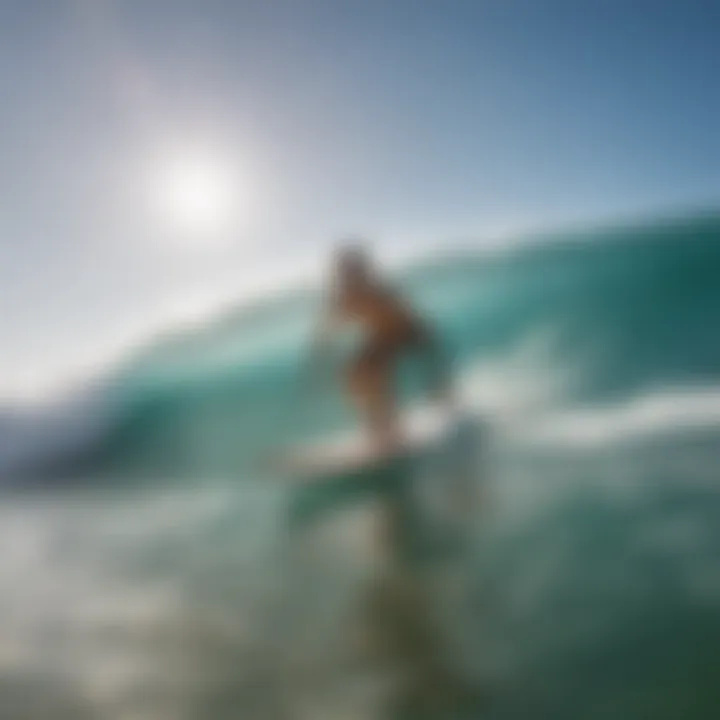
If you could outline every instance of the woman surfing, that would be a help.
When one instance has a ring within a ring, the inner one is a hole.
[[[437,335],[426,319],[422,317],[381,280],[370,258],[357,245],[343,248],[337,252],[333,267],[334,284],[314,346],[315,352],[341,327],[347,324],[358,324],[365,335],[360,349],[347,365],[344,374],[345,391],[374,442],[382,451],[391,449],[402,443],[402,434],[398,414],[398,398],[395,380],[399,362],[406,356],[419,356],[424,359],[430,372],[431,390],[441,400],[449,400],[449,371],[439,344]]]

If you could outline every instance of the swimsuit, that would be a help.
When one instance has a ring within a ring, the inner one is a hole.
[[[366,369],[377,368],[387,369],[394,362],[400,359],[403,355],[411,353],[423,347],[427,340],[427,333],[423,328],[413,323],[408,324],[393,332],[380,332],[372,333],[360,348],[353,363],[353,367]]]

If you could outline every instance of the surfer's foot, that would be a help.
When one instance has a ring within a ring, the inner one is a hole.
[[[382,456],[391,455],[398,451],[403,446],[399,436],[389,436],[385,434],[380,434],[373,430],[369,430],[367,436],[367,441],[371,453],[375,455]]]
[[[399,450],[404,446],[404,438],[402,432],[397,428],[378,427],[370,429],[372,441],[378,449],[381,454],[390,454]]]
[[[385,437],[375,441],[380,454],[385,454],[390,455],[402,450],[404,444],[401,437],[399,436]]]

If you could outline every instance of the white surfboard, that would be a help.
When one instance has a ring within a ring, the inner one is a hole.
[[[459,420],[455,413],[430,407],[421,407],[404,413],[401,418],[404,440],[400,446],[391,450],[380,450],[364,430],[358,429],[335,435],[320,441],[296,447],[280,453],[271,463],[274,468],[296,476],[317,479],[331,475],[349,474],[371,468],[401,456],[411,455],[442,441],[453,431]]]

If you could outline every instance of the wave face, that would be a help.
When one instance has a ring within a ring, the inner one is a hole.
[[[462,599],[447,587],[436,602],[446,655],[490,691],[469,712],[499,720],[579,720],[610,717],[699,720],[714,716],[719,700],[715,672],[720,663],[720,595],[717,472],[720,454],[720,217],[707,215],[679,221],[621,227],[543,238],[497,254],[456,256],[413,267],[397,275],[397,283],[434,318],[452,352],[462,397],[485,418],[475,482],[486,494],[461,571]],[[0,595],[2,599],[0,717],[276,718],[280,698],[292,708],[291,717],[381,717],[376,692],[357,684],[343,643],[356,632],[356,609],[370,604],[363,589],[374,558],[366,540],[372,522],[360,504],[315,518],[287,561],[284,518],[294,485],[257,472],[256,460],[267,451],[353,423],[331,375],[304,376],[302,360],[319,299],[309,290],[227,313],[202,325],[156,338],[86,397],[39,419],[2,417],[2,436],[16,468],[32,459],[0,506]],[[411,368],[402,385],[408,403],[421,391]],[[379,687],[392,682],[384,664]]]
[[[398,284],[436,320],[456,361],[459,376],[482,375],[481,367],[514,369],[510,385],[496,388],[493,410],[503,411],[503,391],[508,404],[519,402],[517,373],[524,372],[524,383],[554,381],[553,403],[616,401],[657,387],[713,384],[720,373],[720,335],[712,331],[720,314],[720,221],[712,216],[688,221],[592,232],[549,239],[499,256],[454,258],[411,270],[398,278]],[[310,389],[303,387],[302,356],[318,304],[310,292],[232,313],[203,326],[153,343],[111,380],[115,420],[85,448],[73,447],[71,462],[55,466],[53,471],[77,475],[155,478],[242,477],[253,449],[282,445],[350,421],[332,377]]]

